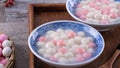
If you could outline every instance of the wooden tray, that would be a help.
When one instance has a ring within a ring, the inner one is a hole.
[[[30,33],[33,29],[42,24],[49,21],[60,20],[73,20],[73,19],[67,12],[65,6],[65,4],[30,4],[29,7],[29,31]],[[117,46],[120,42],[120,26],[116,26],[118,27],[115,27],[110,30],[105,32],[101,32],[101,33],[103,36],[105,40],[105,47],[104,51],[100,57],[93,62],[89,64],[82,67],[83,68],[96,68],[102,64],[104,64],[110,57],[111,59],[111,57],[115,51]],[[30,50],[30,68],[56,68],[43,62],[34,56]],[[120,68],[120,54],[117,59],[114,63],[113,68]]]

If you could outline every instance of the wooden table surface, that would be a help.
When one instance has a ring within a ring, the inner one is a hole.
[[[9,7],[5,9],[6,15],[6,22],[4,23],[0,22],[0,32],[4,32],[4,33],[8,34],[15,43],[15,48],[16,50],[15,54],[16,58],[15,61],[16,59],[15,64],[15,68],[29,68],[29,57],[28,46],[27,42],[28,32],[28,3],[65,3],[66,0],[15,0],[14,5],[14,6]]]

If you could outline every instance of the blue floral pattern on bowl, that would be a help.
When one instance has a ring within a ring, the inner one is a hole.
[[[61,20],[59,21],[55,21],[49,22],[45,24],[39,26],[32,31],[29,37],[28,42],[30,48],[33,53],[38,57],[40,57],[44,59],[45,60],[47,59],[45,59],[39,55],[38,56],[36,44],[38,37],[45,35],[46,32],[50,30],[56,30],[60,28],[65,30],[68,29],[72,30],[76,32],[83,31],[89,36],[92,36],[94,39],[95,44],[96,42],[97,48],[91,59],[91,61],[93,57],[96,58],[101,54],[104,48],[104,40],[102,36],[97,30],[90,26],[82,23],[80,22],[71,21],[65,20]],[[48,61],[54,63],[56,63],[48,60],[47,60]]]

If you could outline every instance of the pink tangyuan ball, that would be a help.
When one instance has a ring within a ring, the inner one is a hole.
[[[85,52],[85,54],[84,52],[82,56],[86,59],[90,58],[92,56],[91,53],[87,52]]]
[[[57,46],[61,47],[65,45],[65,41],[63,40],[58,40],[56,44]]]
[[[77,63],[78,62],[81,62],[85,60],[83,57],[84,56],[78,55],[76,58]]]
[[[93,42],[91,42],[87,45],[92,48],[96,47],[96,44]]]
[[[43,36],[41,36],[41,38],[40,36],[38,40],[44,42],[48,39],[47,38]]]
[[[0,34],[0,40],[1,44],[4,40],[8,40],[8,36],[5,34]]]
[[[53,56],[52,55],[49,59],[53,61],[58,61],[58,59]]]
[[[5,58],[6,59],[2,59],[0,62],[2,64],[5,66],[7,64],[8,60]]]
[[[74,51],[77,53],[81,54],[85,52],[85,49],[81,47],[79,47]]]
[[[61,48],[57,51],[62,53],[63,53],[63,54],[67,52],[67,49],[64,47]]]
[[[70,38],[72,38],[76,36],[76,33],[72,31],[71,31],[67,33],[67,36]]]

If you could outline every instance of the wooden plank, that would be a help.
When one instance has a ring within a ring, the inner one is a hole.
[[[28,8],[29,10],[28,14],[29,12],[29,34],[33,29],[33,23],[34,21],[33,16],[34,18],[33,11],[34,13],[33,9],[33,5],[31,4],[30,3],[28,7],[30,8]],[[32,58],[34,58],[34,56],[31,52],[30,50],[29,52],[30,54],[30,64],[29,62],[30,66],[29,64],[30,68],[34,68],[34,59],[31,59]]]

